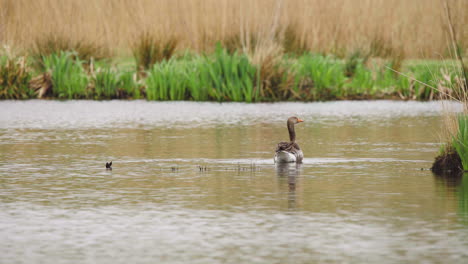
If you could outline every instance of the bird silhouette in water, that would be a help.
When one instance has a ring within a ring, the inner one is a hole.
[[[112,170],[112,161],[109,163],[106,162],[106,169],[108,170]]]

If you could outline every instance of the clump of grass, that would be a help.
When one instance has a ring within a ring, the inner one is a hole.
[[[260,89],[260,95],[262,100],[271,101],[288,100],[296,98],[299,99],[299,94],[294,93],[293,86],[294,88],[294,77],[289,69],[289,62],[286,58],[285,62],[279,57],[273,53],[270,53],[263,57],[257,66],[258,71],[255,83]]]
[[[31,51],[32,57],[40,64],[36,65],[40,68],[43,68],[43,63],[42,58],[49,56],[53,54],[58,54],[62,52],[68,52],[72,53],[72,58],[78,58],[83,61],[89,63],[92,59],[99,60],[107,58],[111,56],[109,49],[92,42],[84,40],[75,40],[64,35],[56,34],[47,34],[35,40]]]
[[[365,98],[369,96],[375,95],[376,91],[372,89],[375,85],[375,81],[373,77],[372,71],[368,69],[362,61],[357,60],[355,65],[354,65],[352,70],[348,69],[349,65],[345,63],[345,76],[347,71],[352,71],[352,76],[348,76],[349,80],[344,84],[345,92],[344,96],[349,96],[359,98]]]
[[[444,127],[445,143],[441,153],[437,156],[431,169],[437,173],[443,172],[444,170],[454,168],[454,172],[468,171],[468,97],[467,76],[463,59],[458,49],[458,43],[455,32],[455,28],[453,23],[449,6],[447,1],[443,2],[446,14],[447,23],[451,39],[451,43],[453,47],[457,61],[458,62],[452,65],[456,67],[453,71],[458,75],[453,78],[449,75],[442,73],[444,76],[437,88],[442,99],[448,99],[455,100],[461,103],[463,107],[463,112],[457,116],[444,108]],[[451,89],[444,88],[448,85]],[[449,152],[455,148],[455,152]]]
[[[146,90],[147,100],[182,100],[186,99],[187,79],[186,70],[183,64],[175,60],[171,60],[167,61],[164,61],[158,64],[155,64],[148,74],[146,81],[147,86]]]
[[[345,60],[344,70],[346,78],[347,77],[352,77],[354,76],[359,65],[365,64],[369,58],[369,54],[364,52],[363,51],[358,49],[350,54]]]
[[[143,96],[141,91],[140,90],[140,86],[136,79],[136,73],[133,71],[124,71],[119,75],[118,80],[118,87],[119,85],[118,96],[120,98],[126,98],[139,99]]]
[[[393,47],[391,46],[391,42],[381,36],[375,36],[370,43],[369,51],[370,55],[374,57],[387,58],[392,56],[392,55],[397,53]]]
[[[211,82],[211,76],[208,69],[204,68],[207,63],[207,58],[203,57],[200,57],[191,59],[186,67],[187,72],[186,73],[188,89],[191,99],[198,101],[206,101],[211,99],[214,94],[213,89]]]
[[[236,32],[238,33],[232,33],[224,38],[222,41],[222,46],[231,54],[233,54],[235,52],[242,51],[243,45],[241,39],[240,33]]]
[[[254,82],[256,75],[256,69],[250,62],[246,55],[234,53],[232,56],[218,44],[212,58],[206,58],[207,64],[200,69],[200,74],[206,76],[204,77],[208,82],[209,92],[210,96],[214,98],[218,101],[241,101],[250,102],[258,100],[258,89],[255,89]]]
[[[29,82],[31,79],[31,74],[27,67],[26,57],[10,58],[7,56],[2,56],[0,59],[0,99],[26,99],[34,97],[34,92],[29,87]]]
[[[52,92],[52,78],[50,73],[49,72],[45,72],[31,79],[29,83],[29,85],[30,89],[31,89],[37,93],[37,98],[41,98],[52,95],[51,90]]]
[[[246,33],[242,39],[241,34],[242,33],[236,32],[229,34],[221,40],[222,47],[224,47],[229,54],[232,54],[236,52],[241,53],[257,46],[259,42],[259,37],[258,33],[252,32]]]
[[[288,24],[284,30],[281,43],[285,53],[300,55],[305,54],[308,50],[308,48],[306,43],[303,38],[301,38],[300,34],[298,31],[299,25],[296,23],[290,23],[292,24]]]
[[[137,39],[137,41],[133,43],[132,48],[133,55],[137,64],[138,70],[142,71],[151,69],[154,64],[161,61],[165,60],[169,60],[175,53],[178,43],[178,39],[175,37],[171,37],[166,39],[162,39],[157,37],[149,32],[145,32],[140,35]]]
[[[183,61],[173,59],[155,64],[153,68],[148,72],[148,76],[146,80],[147,90],[146,88],[147,99],[152,100],[182,100],[186,99],[203,100],[230,101],[240,101],[251,102],[258,99],[258,95],[254,83],[256,75],[256,68],[251,64],[246,56],[235,53],[231,55],[227,50],[218,45],[214,54]]]
[[[88,81],[88,77],[84,71],[82,63],[78,58],[76,54],[69,52],[61,52],[58,54],[52,54],[43,58],[45,68],[51,73],[53,86],[52,91],[53,96],[64,99],[76,99],[89,98],[89,93],[87,89]]]
[[[460,114],[458,117],[458,130],[457,134],[453,137],[452,142],[452,146],[453,146],[460,157],[463,168],[466,172],[468,169],[468,116],[464,114]]]
[[[301,56],[293,66],[295,71],[295,90],[297,93],[304,94],[306,100],[322,100],[331,99],[342,96],[342,88],[345,82],[343,64],[333,57],[308,54]]]
[[[97,71],[93,77],[93,80],[95,96],[98,99],[112,99],[117,97],[117,90],[119,85],[119,81],[117,73],[110,67],[105,67],[97,70]]]
[[[402,69],[404,58],[405,60],[405,55],[403,51],[403,49],[399,49],[392,53],[391,55],[391,59],[390,64],[392,69],[398,71],[399,71]],[[395,74],[397,74],[396,72]]]

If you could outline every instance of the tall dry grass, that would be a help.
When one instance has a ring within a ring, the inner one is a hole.
[[[136,37],[145,32],[150,32],[163,38],[176,36],[180,42],[179,48],[188,48],[198,51],[206,51],[214,48],[214,42],[222,41],[237,35],[245,49],[254,37],[269,43],[274,38],[292,38],[302,47],[318,52],[331,52],[344,55],[359,49],[399,50],[407,57],[437,57],[446,53],[446,31],[442,18],[442,8],[440,0],[245,0],[96,0],[89,1],[63,0],[0,0],[0,43],[24,49],[32,48],[37,39],[49,34],[64,36],[76,41],[88,40],[118,52],[130,54],[131,45]],[[464,28],[457,36],[466,51],[468,44],[468,0],[450,0],[454,23],[460,28]],[[295,33],[291,37],[291,27]],[[293,48],[298,45],[289,43]]]

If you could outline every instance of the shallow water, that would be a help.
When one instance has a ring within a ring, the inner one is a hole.
[[[380,262],[387,263],[417,262],[462,263],[468,261],[468,177],[453,179],[437,177],[427,170],[438,150],[441,103],[395,102],[385,101],[259,104],[121,101],[100,102],[88,101],[28,101],[24,102],[2,101],[0,109],[0,263],[313,263],[317,262],[344,263]],[[306,158],[302,165],[274,166],[272,158],[276,143],[288,139],[285,121],[292,114],[306,120],[297,126],[297,137]],[[105,162],[113,160],[113,171],[104,169]]]

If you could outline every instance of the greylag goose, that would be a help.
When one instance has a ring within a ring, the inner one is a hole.
[[[275,153],[274,162],[277,163],[287,163],[294,162],[301,163],[303,158],[303,153],[299,146],[295,141],[296,137],[294,125],[304,121],[296,117],[290,117],[287,121],[287,126],[290,138],[290,142],[279,142]]]

